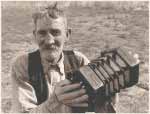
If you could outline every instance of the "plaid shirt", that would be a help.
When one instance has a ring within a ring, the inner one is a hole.
[[[60,81],[65,79],[64,64],[64,56],[62,52],[62,57],[58,63],[57,64],[58,67],[56,68],[50,67],[50,70],[49,68],[49,64],[44,61],[42,61],[44,72],[46,75],[46,80],[48,83],[48,87],[49,95],[48,100],[39,105],[37,105],[37,100],[34,88],[32,86],[29,82],[28,69],[28,54],[25,54],[17,58],[12,67],[12,71],[11,75],[12,81],[12,92],[11,92],[13,97],[12,98],[12,108],[11,112],[20,112],[47,113],[71,113],[71,108],[68,107],[68,108],[63,104],[57,101],[57,99],[53,92],[55,84]],[[82,53],[75,51],[74,52],[74,53],[81,66],[86,65],[90,62],[89,61]],[[105,103],[97,109],[97,112],[108,112],[108,104],[107,102]],[[114,108],[116,100],[115,97],[113,97],[111,102],[113,106]]]

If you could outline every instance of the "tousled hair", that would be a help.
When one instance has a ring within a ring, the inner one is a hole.
[[[45,11],[39,11],[34,13],[32,16],[35,27],[35,32],[37,28],[37,22],[39,19],[43,19],[42,18],[47,16],[52,19],[56,19],[60,17],[63,17],[64,22],[66,30],[68,29],[67,26],[67,19],[65,14],[64,11],[57,7],[58,6],[57,3],[57,1],[54,5],[50,5],[43,10]]]

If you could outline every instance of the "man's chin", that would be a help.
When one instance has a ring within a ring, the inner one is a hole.
[[[43,51],[45,52],[43,53],[47,60],[51,59],[55,59],[59,57],[60,53],[60,51],[56,50],[45,50],[47,51]]]

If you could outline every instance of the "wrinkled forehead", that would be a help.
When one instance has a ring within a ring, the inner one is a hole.
[[[44,16],[46,17],[44,17],[40,19],[38,19],[37,24],[37,29],[36,27],[37,30],[41,29],[39,30],[44,29],[58,29],[65,30],[67,25],[66,22],[65,18],[63,17],[59,17],[56,19],[55,19],[48,17]]]

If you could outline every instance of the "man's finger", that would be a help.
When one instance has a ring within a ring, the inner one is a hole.
[[[138,54],[134,54],[133,56],[136,60],[137,65],[139,63],[140,63],[139,55]]]
[[[136,60],[136,63],[139,64],[140,62],[139,55],[136,53],[131,52],[133,51],[129,51],[128,53],[133,56]]]
[[[68,106],[75,107],[88,107],[88,103],[78,103],[80,104],[76,103],[78,104],[71,104]]]
[[[139,56],[136,52],[133,56],[135,57],[133,58],[137,58],[138,60]]]
[[[63,86],[71,84],[71,83],[72,82],[67,79],[61,81],[56,85],[61,86]]]
[[[77,84],[73,84],[62,87],[63,92],[65,92],[77,89],[81,87],[81,84],[79,83],[75,83]]]
[[[82,95],[81,97],[78,97],[72,100],[65,100],[64,103],[67,104],[75,104],[79,103],[77,104],[81,103],[89,101],[88,100],[88,95],[84,94],[86,95]]]
[[[80,89],[75,91],[67,93],[66,93],[62,95],[59,96],[59,99],[62,100],[69,100],[70,98],[70,100],[78,97],[86,93],[86,90],[84,89]]]

